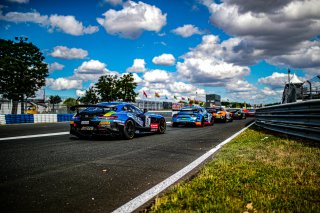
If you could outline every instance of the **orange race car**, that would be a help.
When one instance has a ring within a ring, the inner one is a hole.
[[[215,119],[215,121],[228,122],[226,121],[232,122],[233,120],[232,113],[225,110],[225,108],[221,107],[209,107],[205,109],[209,112],[212,113],[212,114]]]

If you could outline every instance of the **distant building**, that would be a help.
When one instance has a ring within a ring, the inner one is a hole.
[[[219,106],[221,106],[221,96],[216,94],[207,94],[206,97],[206,107]]]

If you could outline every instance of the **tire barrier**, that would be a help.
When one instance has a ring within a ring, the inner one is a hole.
[[[73,115],[74,114],[58,114],[57,117],[57,121],[60,122],[70,121],[72,119]]]
[[[8,114],[6,115],[5,116],[6,124],[24,123],[34,123],[34,119],[33,115],[25,114],[18,114],[20,115],[12,114]]]
[[[6,122],[5,115],[0,115],[0,124],[6,124]]]
[[[49,123],[66,122],[71,120],[73,116],[73,114],[15,114],[7,114],[5,115],[0,115],[0,124],[6,124],[27,123]],[[162,115],[167,119],[165,120],[170,120],[172,116],[172,111],[151,111],[148,113],[157,113]]]
[[[56,123],[57,121],[57,114],[34,114],[34,123]]]
[[[8,114],[4,115],[0,115],[0,124],[8,124],[27,123],[53,123],[70,121],[73,116],[73,114],[15,114]]]

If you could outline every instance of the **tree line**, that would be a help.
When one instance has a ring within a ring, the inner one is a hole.
[[[49,75],[48,64],[44,62],[45,58],[39,49],[26,38],[24,37],[16,37],[14,41],[10,40],[0,39],[0,97],[7,99],[12,100],[13,104],[11,114],[17,114],[18,104],[20,101],[21,105],[21,113],[23,113],[25,108],[24,103],[27,99],[34,96],[36,92],[46,85],[46,79]],[[79,101],[86,104],[94,104],[98,102],[123,101],[130,102],[134,102],[137,95],[134,90],[136,89],[137,84],[134,80],[133,74],[129,73],[121,76],[111,75],[100,76],[95,85],[86,90],[84,96],[78,99],[67,99],[64,103],[75,105]],[[62,100],[58,95],[49,97],[49,103],[53,105],[60,103]]]

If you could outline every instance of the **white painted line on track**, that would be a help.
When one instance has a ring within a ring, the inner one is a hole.
[[[140,195],[125,204],[112,212],[115,213],[125,213],[132,212],[163,191],[180,179],[198,166],[217,151],[224,145],[229,142],[243,132],[248,128],[254,124],[254,121],[253,123],[236,133],[212,149],[185,167],[171,176]]]
[[[51,136],[62,135],[70,134],[69,130],[68,132],[64,132],[50,133],[44,134],[30,135],[20,136],[12,137],[0,138],[0,141],[9,140],[24,139],[30,138],[45,137]]]

